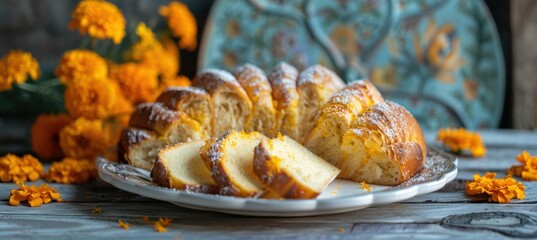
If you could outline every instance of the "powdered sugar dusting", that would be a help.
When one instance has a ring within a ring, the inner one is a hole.
[[[278,106],[280,109],[289,105],[292,101],[296,101],[299,97],[296,91],[296,83],[298,75],[297,69],[290,65],[284,62],[281,62],[273,68],[270,74],[268,79],[272,87],[274,99],[276,99],[279,101],[283,101],[282,107]]]
[[[421,171],[413,177],[407,181],[394,188],[404,188],[412,186],[417,184],[434,181],[440,180],[444,175],[456,169],[457,159],[455,156],[445,153],[433,147],[428,147],[427,156],[426,160],[423,166]]]
[[[228,72],[223,70],[217,69],[208,69],[199,73],[192,82],[192,86],[204,89],[212,95],[216,90],[220,88],[220,86],[225,84],[229,84],[237,86],[241,90],[243,90],[239,83],[235,78],[235,77]]]
[[[330,88],[334,90],[339,90],[345,86],[344,82],[333,72],[327,68],[320,65],[314,65],[301,72],[298,80],[297,85],[298,86],[309,84],[323,85],[323,87]]]
[[[241,85],[247,92],[251,99],[257,96],[261,92],[265,91],[270,93],[272,90],[267,78],[263,70],[252,64],[246,64],[239,67],[233,73],[237,80]]]

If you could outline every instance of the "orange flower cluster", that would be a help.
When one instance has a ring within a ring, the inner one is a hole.
[[[39,79],[40,73],[39,64],[37,61],[30,53],[19,50],[12,50],[5,56],[0,60],[0,91],[10,90],[14,83],[20,84],[26,81],[28,76],[33,80]]]
[[[103,130],[103,122],[99,120],[91,120],[84,118],[79,118],[65,127],[60,132],[60,145],[64,154],[68,157],[78,159],[92,159],[104,151],[109,144],[107,135]]]
[[[177,46],[174,44],[170,44],[165,41],[166,45],[158,41],[151,29],[147,27],[144,23],[140,23],[136,30],[139,40],[131,49],[127,56],[131,59],[140,63],[152,69],[157,70],[157,73],[164,79],[174,78],[177,74],[179,70],[179,58]]]
[[[54,115],[52,114],[45,114],[39,116],[34,123],[31,129],[31,138],[33,150],[38,157],[45,159],[58,159],[64,156],[61,148],[59,144],[59,134],[60,130],[71,122],[70,118],[65,114]]]
[[[509,169],[507,170],[507,174],[510,174],[518,177],[522,177],[523,180],[530,181],[536,181],[537,179],[537,156],[533,156],[528,153],[527,151],[523,151],[522,153],[518,155],[515,159],[521,163],[522,163],[522,166],[513,166]]]
[[[56,182],[66,184],[76,184],[87,183],[91,179],[95,179],[97,176],[95,165],[92,161],[84,159],[78,159],[66,158],[61,161],[53,163],[48,171],[45,176],[44,179],[49,182]]]
[[[456,153],[461,153],[464,151],[468,151],[475,157],[483,157],[486,152],[486,148],[482,141],[481,136],[477,133],[471,132],[462,128],[457,129],[439,129],[437,139],[441,142],[448,148],[452,151]]]
[[[185,4],[179,2],[173,1],[167,6],[162,6],[159,11],[161,15],[167,19],[168,25],[174,36],[179,37],[180,39],[179,46],[186,49],[191,50],[195,49],[197,45],[197,28],[196,21],[194,17]]]
[[[50,202],[55,199],[58,203],[62,201],[60,193],[53,187],[46,184],[43,184],[39,186],[28,186],[23,184],[17,189],[13,189],[10,193],[9,204],[13,206],[19,206],[20,202],[27,201],[31,207],[37,207]]]
[[[43,166],[37,159],[30,155],[25,155],[21,158],[12,154],[8,154],[3,157],[0,157],[0,180],[3,182],[7,182],[22,183],[26,181],[34,181],[38,179],[44,175],[43,170]]]
[[[108,69],[106,60],[93,51],[77,49],[66,52],[63,56],[58,66],[55,71],[56,76],[58,77],[63,84],[67,84],[70,82],[82,80],[87,79],[106,79]]]
[[[487,172],[482,178],[478,173],[473,176],[474,181],[466,183],[466,193],[470,195],[486,194],[490,195],[489,200],[490,201],[502,203],[507,203],[514,198],[521,199],[525,199],[525,186],[522,185],[522,183],[518,182],[509,175],[505,178],[495,179],[496,173]]]
[[[67,114],[39,116],[32,127],[32,146],[37,155],[45,159],[58,159],[66,157],[64,161],[53,166],[46,178],[50,181],[65,183],[78,183],[87,181],[90,169],[86,164],[100,154],[113,159],[121,131],[127,125],[135,104],[154,100],[157,95],[166,88],[172,86],[190,86],[189,78],[178,76],[179,68],[179,47],[170,35],[158,37],[144,23],[140,23],[135,31],[139,39],[125,55],[124,63],[113,63],[92,50],[76,49],[65,52],[55,71],[56,75],[65,86],[64,99]],[[104,0],[83,0],[74,9],[69,25],[70,29],[77,29],[82,35],[89,35],[92,39],[91,49],[95,48],[98,39],[112,39],[115,44],[119,44],[126,34],[125,30],[126,20],[118,7]],[[180,38],[180,46],[191,49],[196,47],[196,22],[186,6],[179,3],[172,3],[161,9],[161,14],[167,18],[173,33]],[[11,54],[0,62],[0,77],[9,74],[9,81],[0,78],[0,91],[4,88],[10,88],[12,82],[25,81],[28,75],[35,79],[39,74],[38,64],[30,55],[19,51]],[[115,58],[117,53],[110,53]]]
[[[119,44],[125,35],[125,31],[126,21],[123,15],[117,6],[105,1],[95,0],[84,0],[79,3],[72,14],[72,19],[69,25],[69,29],[77,29],[82,34],[88,34],[90,37],[98,39],[112,39],[115,44]]]
[[[110,70],[110,78],[114,80],[118,83],[121,90],[125,93],[125,97],[132,102],[137,103],[151,101],[153,101],[158,89],[158,73],[155,69],[147,67],[148,66],[135,63],[124,63],[124,64],[113,66]]]

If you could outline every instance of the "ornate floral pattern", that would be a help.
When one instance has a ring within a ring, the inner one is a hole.
[[[427,129],[436,129],[440,127],[463,127],[471,129],[481,127],[497,127],[502,113],[505,78],[502,54],[497,31],[483,1],[459,1],[431,0],[419,1],[397,0],[384,1],[374,0],[348,1],[274,0],[243,0],[229,4],[217,3],[211,13],[213,22],[205,33],[199,67],[203,68],[214,67],[230,69],[245,62],[251,62],[267,70],[280,61],[287,61],[301,69],[318,62],[333,69],[348,82],[363,78],[369,78],[378,86],[386,97],[399,102],[407,107]]]

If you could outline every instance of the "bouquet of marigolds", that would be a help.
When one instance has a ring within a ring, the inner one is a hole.
[[[34,152],[40,160],[62,160],[53,164],[47,173],[42,173],[42,165],[30,156],[24,156],[25,162],[12,154],[0,158],[0,173],[3,181],[24,182],[42,177],[47,181],[65,183],[83,183],[95,176],[95,156],[103,155],[110,159],[117,159],[116,147],[121,130],[128,123],[130,114],[136,104],[153,101],[166,88],[172,86],[189,86],[189,78],[179,75],[179,49],[192,50],[196,48],[197,29],[195,19],[185,4],[175,1],[160,7],[159,12],[162,21],[166,21],[169,29],[157,35],[145,22],[133,23],[134,28],[131,33],[126,30],[127,21],[119,8],[110,2],[98,0],[82,0],[73,11],[70,22],[65,24],[69,29],[78,31],[85,39],[85,47],[66,51],[61,58],[54,72],[55,77],[51,79],[39,79],[42,84],[36,85],[27,80],[38,80],[41,76],[39,62],[28,52],[21,50],[10,50],[0,61],[0,92],[15,91],[33,91],[37,88],[61,87],[65,112],[58,114],[43,114],[38,116],[31,129],[31,141]],[[118,47],[127,35],[133,35],[134,43],[126,47]]]

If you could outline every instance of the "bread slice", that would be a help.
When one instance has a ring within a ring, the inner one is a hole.
[[[258,131],[269,137],[276,135],[275,126],[275,110],[273,104],[272,93],[272,89],[263,71],[257,67],[251,64],[246,64],[236,68],[233,74],[247,93],[253,104],[252,117],[246,125],[245,131]]]
[[[209,166],[212,178],[221,188],[220,194],[241,197],[256,197],[263,193],[266,189],[254,173],[253,168],[253,163],[254,149],[262,140],[267,138],[260,133],[256,132],[249,133],[234,131],[229,131],[217,139],[207,141],[205,146],[200,149],[202,158],[206,166]]]
[[[336,166],[337,166],[342,156],[341,145],[343,135],[350,127],[355,118],[371,106],[384,101],[381,95],[371,82],[364,80],[360,80],[352,83],[334,95],[328,102],[322,110],[321,116],[317,120],[314,128],[304,142],[304,144],[309,150]]]
[[[309,199],[317,197],[328,184],[338,176],[340,170],[335,167],[314,154],[300,144],[288,137],[284,136],[280,136],[277,138],[264,140],[255,148],[254,161],[254,172],[259,178],[271,191],[284,198],[291,199]]]
[[[203,89],[192,87],[170,87],[160,94],[156,101],[173,110],[186,113],[188,117],[197,121],[208,136],[211,132],[211,123],[213,108],[210,95]]]
[[[193,86],[201,88],[207,91],[211,96],[213,104],[213,109],[212,130],[212,136],[219,136],[230,130],[244,130],[246,125],[250,118],[252,109],[252,104],[247,94],[237,81],[233,75],[225,71],[213,69],[209,69],[202,72],[196,76],[192,83]]]
[[[157,159],[151,172],[151,176],[154,183],[163,186],[191,192],[214,193],[218,193],[218,188],[211,176],[209,171],[205,166],[200,156],[199,149],[206,143],[202,140],[172,145],[160,150],[158,154]]]
[[[342,170],[339,178],[360,182],[364,181],[368,183],[384,185],[397,185],[409,179],[420,171],[426,156],[426,144],[420,126],[411,114],[403,107],[390,101],[386,101],[375,105],[359,116],[343,136],[342,145],[342,159],[336,166]]]
[[[144,129],[151,130],[157,133],[158,137],[168,144],[173,144],[177,143],[203,139],[206,137],[205,133],[198,122],[192,119],[182,112],[174,111],[165,107],[165,106],[160,103],[144,103],[138,105],[135,111],[131,116],[129,126]]]
[[[130,165],[148,170],[152,169],[156,157],[159,150],[165,146],[165,142],[158,139],[157,134],[152,131],[134,128],[127,128],[122,131],[119,143],[118,144],[118,158],[121,161],[125,161],[130,164]]]
[[[269,75],[268,79],[272,88],[272,94],[274,102],[274,106],[276,113],[275,117],[276,131],[295,139],[299,138],[298,130],[299,118],[298,106],[299,104],[299,96],[296,87],[298,72],[296,68],[284,62],[281,62],[274,67]]]
[[[297,85],[297,89],[299,96],[299,100],[298,111],[300,115],[299,120],[300,124],[298,126],[298,135],[300,138],[295,138],[298,142],[303,142],[315,125],[317,119],[320,114],[322,109],[325,104],[335,93],[344,88],[345,84],[334,72],[320,65],[314,65],[301,72],[298,78]]]

